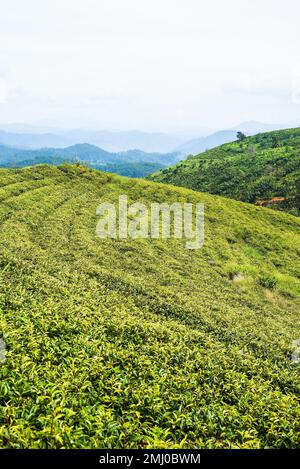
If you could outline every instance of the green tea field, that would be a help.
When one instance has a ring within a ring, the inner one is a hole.
[[[0,363],[0,447],[7,448],[292,448],[300,446],[300,365],[292,361],[293,341],[300,339],[300,218],[289,214],[187,189],[147,181],[128,179],[79,166],[65,165],[55,167],[46,166],[0,171],[0,337],[7,346],[5,362]],[[119,194],[126,194],[131,202],[200,202],[205,204],[205,243],[201,250],[187,250],[183,239],[101,239],[96,236],[97,206],[102,202],[117,202]]]

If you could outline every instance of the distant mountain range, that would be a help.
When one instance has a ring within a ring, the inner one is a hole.
[[[140,150],[132,150],[116,153],[108,152],[96,146],[88,144],[78,144],[65,148],[44,148],[37,150],[23,150],[0,145],[0,166],[5,167],[17,167],[32,166],[38,164],[61,164],[65,162],[75,162],[77,161],[86,163],[92,167],[106,171],[113,172],[132,177],[143,177],[164,167],[169,166],[179,161],[182,156],[177,152],[163,154],[159,153],[147,153]]]
[[[57,128],[41,127],[24,124],[12,124],[0,125],[0,144],[11,147],[32,150],[48,148],[54,149],[71,147],[75,145],[87,143],[97,147],[103,151],[115,154],[138,149],[143,152],[152,153],[180,153],[182,157],[191,154],[195,155],[222,144],[231,142],[235,140],[237,131],[241,131],[248,135],[252,135],[263,132],[288,128],[294,128],[300,126],[300,120],[282,124],[268,124],[255,121],[243,122],[230,129],[221,130],[213,133],[208,133],[208,130],[200,129],[197,138],[189,138],[187,133],[168,134],[164,133],[150,133],[137,130],[125,131],[85,130],[81,129],[67,130]]]
[[[178,152],[166,153],[147,153],[138,149],[115,153],[106,151],[96,146],[88,144],[77,144],[72,146],[64,148],[43,148],[36,150],[19,149],[0,145],[0,162],[11,162],[13,158],[15,162],[32,159],[58,157],[62,159],[68,159],[84,161],[92,163],[106,164],[110,163],[139,162],[149,162],[162,164],[166,166],[174,163],[180,161],[180,156]]]
[[[203,152],[209,149],[213,148],[222,144],[231,142],[236,140],[237,130],[223,130],[225,131],[220,131],[206,137],[199,138],[197,139],[193,139],[177,147],[176,151],[183,155],[188,155],[190,154],[195,155]]]
[[[300,127],[300,119],[298,120],[290,121],[290,122],[282,124],[271,124],[263,123],[255,121],[250,121],[244,122],[234,127],[236,128],[240,131],[247,133],[249,135],[254,135],[254,134],[267,132],[275,130],[281,130],[291,128],[296,128]]]
[[[0,126],[0,143],[4,145],[29,149],[39,149],[43,147],[52,147],[61,148],[70,146],[80,143],[88,143],[102,148],[110,152],[117,152],[129,150],[135,148],[147,152],[157,152],[164,153],[172,151],[178,146],[187,139],[183,136],[170,135],[162,133],[149,133],[135,130],[118,132],[108,131],[70,130],[65,130],[53,129],[51,132],[47,129],[41,128],[48,131],[43,133],[40,129],[34,130],[34,127],[20,124],[10,124],[12,125]]]

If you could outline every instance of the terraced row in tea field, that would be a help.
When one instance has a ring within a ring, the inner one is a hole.
[[[38,166],[24,170],[0,170],[0,336],[7,345],[6,362],[0,365],[0,446],[8,448],[43,448],[156,447],[160,448],[297,447],[300,441],[299,366],[291,362],[292,342],[300,337],[299,294],[300,288],[300,220],[290,215],[180,188],[123,178],[80,167],[66,165],[58,167]],[[97,222],[96,207],[103,201],[117,202],[120,194],[126,194],[130,201],[155,202],[201,202],[205,204],[205,243],[203,249],[192,251],[185,249],[185,240],[119,239],[99,239],[95,232]]]

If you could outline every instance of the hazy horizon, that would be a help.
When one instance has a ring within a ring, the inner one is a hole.
[[[105,0],[100,2],[95,0],[55,0],[48,4],[31,0],[2,0],[0,24],[0,125],[13,122],[57,128],[74,129],[137,130],[152,132],[193,134],[231,128],[244,121],[256,121],[274,124],[295,121],[300,115],[300,62],[297,58],[300,44],[298,31],[299,3],[295,0],[287,0],[282,9],[282,2],[275,0],[229,1],[213,0],[209,2],[169,0],[148,2],[141,0]]]

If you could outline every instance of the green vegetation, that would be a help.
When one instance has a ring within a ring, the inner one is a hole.
[[[93,145],[85,144],[78,144],[64,148],[43,148],[35,150],[26,150],[16,149],[0,145],[0,167],[9,168],[21,168],[41,164],[59,165],[68,163],[72,164],[80,162],[91,167],[102,171],[115,173],[130,177],[145,177],[154,172],[162,168],[178,162],[180,158],[180,154],[176,152],[168,153],[147,153],[140,150],[131,150],[115,153],[106,151]]]
[[[300,219],[291,215],[223,198],[152,182],[132,180],[78,166],[63,165],[59,167],[42,166],[11,170],[0,170],[0,247],[0,337],[7,344],[6,363],[0,364],[0,446],[4,448],[260,448],[297,448],[300,443],[300,367],[291,361],[292,341],[300,337],[299,297],[300,293]],[[163,202],[185,201],[205,204],[205,246],[193,252],[185,249],[185,240],[155,240],[149,239],[101,240],[94,234],[97,222],[96,207],[103,201],[117,202],[120,194],[127,194],[130,201]]]
[[[100,164],[94,163],[90,164],[85,162],[86,166],[106,172],[119,174],[124,176],[136,178],[143,178],[158,170],[162,169],[164,166],[158,163],[144,162],[131,162],[104,164]],[[23,168],[29,166],[44,164],[51,165],[72,164],[76,164],[80,163],[74,159],[64,159],[58,156],[39,156],[28,160],[14,161],[13,158],[10,162],[2,164],[0,162],[0,167],[7,168]]]
[[[17,159],[13,156],[3,162],[0,162],[0,168],[23,168],[29,166],[39,165],[43,164],[52,165],[59,165],[68,163],[71,164],[75,164],[77,161],[70,159],[70,160],[62,158],[58,156],[46,155],[42,156],[36,156],[28,159],[20,160]]]
[[[143,178],[158,170],[162,169],[164,166],[158,163],[144,162],[129,162],[125,163],[114,164],[100,165],[92,165],[93,168],[106,172],[119,174],[120,175],[129,177],[134,178]]]
[[[298,215],[300,214],[300,128],[280,131],[270,132],[246,138],[239,136],[239,141],[223,145],[187,159],[168,169],[164,169],[150,177],[152,180],[163,182],[220,195],[251,203],[260,203]]]
[[[238,142],[242,142],[246,139],[246,135],[243,132],[239,131],[237,133],[237,140]]]

